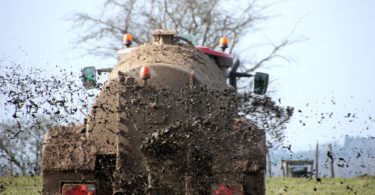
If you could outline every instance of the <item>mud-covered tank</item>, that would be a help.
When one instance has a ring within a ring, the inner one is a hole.
[[[119,62],[112,70],[108,79],[97,97],[85,122],[81,126],[53,128],[46,133],[42,156],[43,160],[43,194],[265,194],[265,132],[257,128],[246,119],[237,115],[239,101],[235,89],[227,84],[228,70],[234,61],[229,54],[177,41],[174,31],[156,30],[153,34],[154,38],[152,43],[143,44],[119,56]]]

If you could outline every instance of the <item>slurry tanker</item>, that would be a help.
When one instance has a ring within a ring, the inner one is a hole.
[[[172,30],[154,30],[152,42],[142,44],[131,48],[132,38],[128,33],[124,37],[125,48],[118,52],[118,64],[114,67],[99,70],[92,66],[82,69],[83,85],[88,89],[97,87],[97,73],[108,72],[110,77],[103,85],[82,125],[56,127],[49,130],[45,136],[42,156],[43,194],[84,195],[105,194],[228,194],[265,194],[265,172],[266,156],[265,133],[239,112],[238,108],[245,99],[236,92],[237,80],[242,77],[254,77],[254,94],[257,96],[265,94],[268,83],[268,75],[264,73],[249,74],[237,72],[240,62],[224,51],[228,46],[228,41],[225,37],[220,40],[221,51],[216,51],[210,48],[195,46],[186,38],[179,36]]]

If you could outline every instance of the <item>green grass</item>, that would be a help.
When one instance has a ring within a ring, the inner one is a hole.
[[[273,178],[267,178],[267,194],[286,195],[319,194],[323,195],[330,194],[336,194],[343,195],[347,194],[370,195],[375,195],[375,177],[340,178],[322,178],[320,183],[314,178],[310,179],[296,178],[287,178],[275,177]],[[17,194],[25,194],[29,195],[37,194],[41,194],[42,186],[42,181],[41,177],[0,177],[0,194],[5,194],[10,195]]]
[[[19,195],[23,194],[28,195],[41,194],[42,186],[42,181],[41,177],[19,176],[21,177],[0,177],[0,194],[13,195]]]
[[[370,195],[375,195],[375,177],[367,177],[345,178],[322,178],[319,183],[315,178],[310,179],[296,178],[285,178],[277,177],[275,178],[267,178],[267,184],[266,182],[267,190],[267,194],[286,194],[291,195],[312,194],[316,194],[325,195],[334,194],[343,195],[347,194]]]

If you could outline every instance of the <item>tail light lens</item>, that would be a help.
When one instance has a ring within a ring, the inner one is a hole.
[[[96,195],[96,189],[94,184],[64,184],[62,190],[62,195]]]
[[[232,187],[230,187],[224,184],[221,185],[216,189],[212,191],[212,194],[215,195],[243,195],[243,192]]]

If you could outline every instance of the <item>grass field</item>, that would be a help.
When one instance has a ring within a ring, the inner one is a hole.
[[[332,194],[339,195],[351,194],[366,195],[375,195],[375,177],[368,177],[364,177],[348,178],[322,178],[319,183],[315,178],[310,179],[296,178],[268,178],[266,184],[267,190],[267,194],[285,194],[292,195],[313,194],[328,195]]]
[[[267,194],[288,194],[292,195],[315,194],[319,194],[323,195],[328,194],[335,194],[342,195],[347,194],[370,195],[375,195],[375,177],[340,178],[322,178],[319,183],[316,179],[288,178],[289,179],[277,177],[275,178],[267,178]],[[10,195],[17,194],[27,194],[25,195],[41,194],[42,185],[42,181],[41,177],[0,177],[0,194],[5,194]]]
[[[41,177],[40,177],[21,176],[23,177],[0,177],[0,194],[13,195],[28,195],[41,194],[42,186],[42,181]]]

